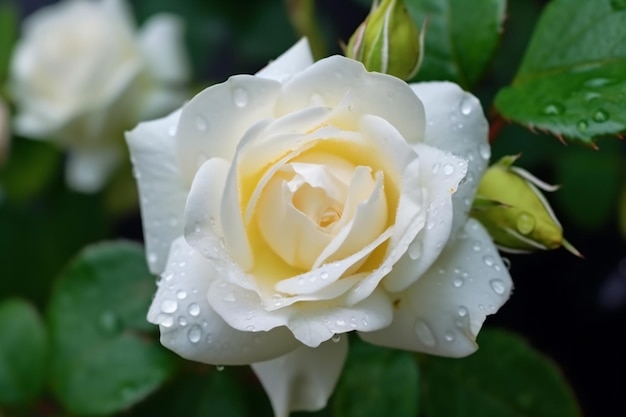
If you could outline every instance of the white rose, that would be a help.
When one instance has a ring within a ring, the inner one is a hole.
[[[126,135],[138,176],[148,261],[152,271],[162,275],[147,319],[160,325],[162,344],[185,358],[211,364],[253,364],[278,416],[286,416],[290,410],[313,410],[323,407],[339,375],[347,350],[346,332],[357,331],[364,340],[379,345],[454,357],[467,355],[476,349],[475,338],[486,316],[496,311],[509,298],[511,279],[488,234],[478,222],[467,219],[470,204],[489,157],[486,122],[477,99],[450,82],[409,85],[392,76],[367,72],[360,63],[337,55],[314,63],[304,40],[256,75],[237,75],[198,94],[180,110],[163,119],[142,124]]]
[[[21,38],[15,47],[10,67],[9,87],[16,106],[15,130],[17,134],[34,138],[54,140],[69,150],[66,173],[69,185],[77,190],[89,192],[99,190],[124,155],[123,132],[142,120],[163,116],[182,104],[185,98],[184,85],[190,76],[182,41],[182,24],[176,17],[162,14],[151,18],[140,32],[136,31],[132,17],[123,0],[68,0],[40,9],[24,21]]]

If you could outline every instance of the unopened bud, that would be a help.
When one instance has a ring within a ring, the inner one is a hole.
[[[515,253],[522,253],[537,250],[555,249],[562,246],[577,256],[581,256],[579,252],[563,238],[563,232],[562,227],[549,204],[540,190],[549,191],[555,191],[559,187],[547,184],[521,168],[512,166],[519,156],[506,156],[489,168],[483,177],[477,191],[476,198],[471,215],[480,221],[486,228],[500,249]]]
[[[403,0],[382,0],[382,2],[375,1],[367,18],[357,29],[350,39],[346,49],[346,56],[362,62],[369,71],[374,71],[393,75],[404,80],[410,80],[417,72],[421,64],[423,53],[424,30],[420,31],[408,12]]]

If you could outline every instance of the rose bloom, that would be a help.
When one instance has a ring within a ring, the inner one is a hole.
[[[69,150],[66,171],[68,185],[80,191],[91,192],[100,189],[125,155],[123,132],[141,120],[163,116],[182,104],[186,93],[183,87],[190,75],[183,46],[181,22],[174,16],[162,14],[148,20],[141,31],[137,32],[132,17],[123,0],[67,0],[43,8],[29,16],[23,23],[22,35],[15,47],[10,66],[9,88],[17,110],[14,127],[16,133],[27,137],[52,140]]]
[[[392,76],[366,71],[360,62],[336,55],[314,63],[305,39],[255,75],[238,75],[204,90],[167,118],[141,124],[126,135],[137,171],[149,268],[162,276],[147,319],[160,326],[162,344],[185,358],[215,365],[251,364],[268,393],[276,416],[284,417],[292,410],[322,409],[334,387],[347,354],[348,332],[355,331],[366,341],[383,346],[455,357],[467,355],[476,350],[475,338],[486,316],[496,311],[508,299],[512,285],[509,274],[484,227],[467,217],[475,191],[488,159],[487,124],[477,99],[450,82],[408,84]]]

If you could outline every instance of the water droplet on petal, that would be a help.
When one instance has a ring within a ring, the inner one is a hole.
[[[182,316],[181,315],[178,319],[178,321],[179,325],[184,327],[185,326],[187,325],[187,321],[186,317]]]
[[[194,317],[198,316],[200,313],[200,309],[199,305],[195,303],[191,303],[188,307],[188,309],[187,309],[189,314]]]
[[[462,306],[457,310],[457,314],[461,317],[463,317],[467,316],[468,312],[467,308]]]
[[[322,273],[321,271],[320,278],[324,280],[328,279],[329,275],[328,272],[324,271]]]
[[[455,336],[451,331],[447,331],[444,335],[445,340],[449,342],[450,342],[454,341],[455,337]]]
[[[188,336],[188,340],[192,343],[197,343],[201,340],[202,336],[202,331],[201,327],[197,325],[193,325],[188,331],[187,336]]]
[[[173,313],[177,310],[178,306],[177,301],[167,299],[162,301],[161,306],[161,310],[165,313]]]
[[[415,327],[416,334],[419,339],[424,345],[432,347],[436,345],[436,341],[435,337],[430,328],[426,322],[422,320],[417,320]]]
[[[168,134],[171,136],[175,136],[177,132],[177,126],[175,125],[171,125],[168,129]]]
[[[207,130],[208,126],[208,124],[205,118],[201,115],[196,115],[195,121],[195,125],[196,127],[199,131],[203,131]]]
[[[494,258],[492,256],[488,255],[487,255],[483,257],[483,262],[488,266],[493,266],[495,262]]]
[[[340,342],[341,338],[341,335],[339,334],[335,334],[332,336],[332,340],[335,344],[336,343]]]
[[[445,166],[444,164],[443,170],[444,174],[448,176],[453,174],[454,172],[454,168],[452,165],[448,164],[446,164]]]
[[[176,294],[177,298],[181,300],[185,299],[187,296],[187,295],[186,291],[182,290],[178,290]]]
[[[482,249],[482,243],[479,241],[474,241],[472,247],[473,250],[478,252],[479,251]]]
[[[233,94],[233,98],[235,105],[241,108],[246,106],[248,102],[248,93],[243,89],[238,87],[234,89]]]
[[[487,160],[490,158],[491,154],[491,149],[489,145],[490,144],[484,143],[479,146],[479,153],[481,157],[485,160]]]
[[[246,331],[251,332],[253,332],[255,329],[256,328],[252,325],[248,325],[246,328]]]
[[[609,119],[609,115],[606,111],[602,110],[599,110],[594,113],[593,118],[594,121],[600,123],[605,122]]]
[[[493,279],[490,281],[490,285],[492,289],[495,293],[499,295],[503,295],[506,291],[506,287],[503,281],[499,279]]]
[[[157,262],[158,261],[158,257],[154,252],[153,254],[152,252],[148,254],[148,262],[151,264],[153,264]]]
[[[463,98],[461,100],[459,104],[459,109],[461,113],[462,114],[466,116],[470,115],[472,111],[473,105],[473,98],[470,94],[465,94]]]
[[[462,287],[464,283],[464,279],[459,277],[458,277],[453,280],[453,286],[457,288]]]
[[[530,233],[534,230],[536,223],[535,217],[527,213],[523,213],[518,216],[516,224],[517,229],[521,234],[526,235]]]
[[[408,249],[408,253],[409,257],[413,260],[417,260],[421,256],[422,252],[422,247],[420,242],[416,241],[414,241],[409,245]]]

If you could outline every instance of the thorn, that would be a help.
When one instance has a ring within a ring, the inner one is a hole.
[[[560,133],[555,133],[555,136],[556,138],[562,145],[567,146],[567,143],[564,138],[562,134]]]
[[[597,151],[599,150],[599,146],[594,142],[591,142],[590,145],[593,150]]]

